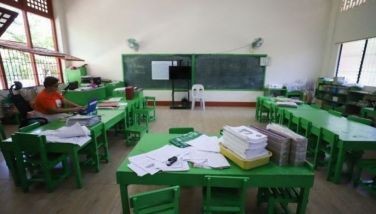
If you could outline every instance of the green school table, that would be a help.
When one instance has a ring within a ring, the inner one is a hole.
[[[348,120],[344,117],[339,117],[329,114],[327,111],[313,108],[307,105],[303,105],[296,108],[284,108],[293,114],[295,116],[292,118],[298,118],[300,117],[308,120],[312,122],[312,128],[315,129],[324,128],[331,131],[339,136],[339,141],[337,144],[335,152],[337,153],[337,159],[333,169],[328,169],[329,172],[333,172],[334,169],[334,173],[333,181],[337,183],[339,182],[346,152],[349,151],[353,151],[376,150],[376,128],[356,122]]]
[[[76,186],[80,189],[82,186],[82,181],[80,165],[79,164],[78,151],[83,148],[87,146],[91,141],[89,141],[81,147],[75,144],[63,143],[48,143],[46,147],[48,152],[67,153],[70,157],[72,161],[73,166],[73,170],[76,176]],[[122,121],[126,121],[125,117],[125,113],[124,109],[118,109],[114,110],[98,110],[98,114],[101,116],[101,120],[104,125],[106,131],[108,130],[116,124]],[[13,155],[14,147],[14,143],[13,145],[10,137],[0,143],[0,148],[3,154],[7,164],[9,170],[16,184],[18,184],[19,180],[15,169],[14,154]],[[39,127],[31,132],[37,134],[45,130],[52,130],[57,129],[65,125],[65,122],[61,120],[57,120],[47,124],[43,126]],[[100,123],[88,128],[95,129]],[[108,143],[107,138],[107,134],[103,133],[105,137],[105,142]],[[105,146],[108,147],[108,145]]]
[[[237,166],[230,162],[231,166],[230,168],[220,170],[195,168],[191,167],[189,171],[183,172],[161,172],[154,175],[146,175],[142,177],[138,177],[133,171],[128,168],[128,158],[121,163],[116,173],[117,181],[120,187],[123,213],[130,213],[128,189],[128,186],[133,184],[150,185],[177,185],[191,187],[200,186],[204,186],[204,177],[208,175],[217,176],[235,176],[250,177],[250,187],[295,187],[300,189],[299,195],[298,213],[304,213],[308,202],[310,188],[313,186],[314,180],[314,172],[306,166],[298,167],[289,166],[285,167],[279,167],[272,163],[250,170],[242,170]],[[140,141],[128,155],[132,156],[150,151],[159,148],[168,143],[169,139],[178,135],[160,134],[152,133],[154,134],[145,134]]]
[[[81,171],[79,163],[78,151],[83,148],[87,146],[92,141],[90,140],[81,146],[75,144],[65,143],[56,143],[52,142],[46,144],[46,148],[47,152],[63,153],[67,153],[70,157],[72,162],[73,168],[74,173],[76,178],[76,184],[77,188],[82,188],[82,182]],[[15,144],[13,144],[11,138],[2,141],[0,147],[6,161],[8,167],[16,184],[18,184],[19,180],[17,173],[15,162],[15,156],[13,153],[15,149]],[[59,128],[65,125],[65,122],[61,120],[56,120],[45,125],[41,126],[34,130],[29,133],[37,134],[43,131],[48,130],[54,130]]]
[[[103,100],[107,98],[106,95],[106,87],[102,87],[104,86],[82,91],[75,91],[77,90],[70,91],[66,91],[63,93],[64,97],[65,98],[79,105],[80,105],[84,106],[88,104],[89,101],[94,100]]]

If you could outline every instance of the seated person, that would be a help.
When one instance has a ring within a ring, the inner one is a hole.
[[[45,89],[39,93],[35,99],[33,107],[34,111],[34,116],[43,117],[50,121],[51,121],[69,116],[67,113],[71,113],[80,111],[85,108],[76,104],[64,98],[58,91],[58,79],[54,77],[50,76],[45,78],[44,85]]]

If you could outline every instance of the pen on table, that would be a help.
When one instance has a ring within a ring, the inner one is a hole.
[[[175,156],[172,157],[167,160],[167,161],[166,165],[169,166],[170,166],[177,161],[177,157]]]

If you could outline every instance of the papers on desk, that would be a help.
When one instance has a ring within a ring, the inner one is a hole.
[[[81,126],[81,125],[77,123],[71,126],[65,126],[55,130],[49,130],[43,131],[39,134],[41,135],[45,135],[48,142],[61,143],[67,143],[76,144],[80,146],[81,146],[90,141],[90,133],[89,129],[85,126]]]
[[[277,104],[275,105],[283,107],[289,107],[296,108],[299,106],[294,102],[282,102],[280,101],[275,103]]]
[[[115,108],[119,107],[119,101],[107,101],[109,100],[98,103],[98,107],[99,109],[102,108],[106,108],[110,107]]]
[[[192,162],[194,167],[209,168],[215,168],[217,169],[229,167],[230,165],[224,156],[219,153],[219,148],[218,139],[215,137],[209,137],[205,135],[201,139],[197,140],[197,138],[193,141],[187,143],[192,146],[184,148],[180,148],[172,145],[166,145],[158,149],[142,154],[134,156],[128,158],[130,162],[127,166],[139,176],[143,176],[147,174],[152,175],[160,171],[188,171],[189,167],[188,162]],[[168,167],[168,160],[174,156],[178,159]],[[207,146],[199,145],[201,144],[207,144]]]

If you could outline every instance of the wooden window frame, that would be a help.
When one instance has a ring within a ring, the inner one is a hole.
[[[32,36],[31,36],[29,23],[28,16],[28,12],[41,16],[50,20],[51,25],[54,50],[58,52],[59,51],[57,39],[56,27],[53,13],[52,0],[47,0],[48,13],[44,13],[42,12],[27,6],[27,0],[18,0],[18,3],[14,0],[0,0],[0,4],[1,3],[20,9],[22,14],[18,15],[22,15],[23,19],[26,37],[26,45],[31,48],[33,48]],[[41,80],[40,82],[36,63],[35,62],[35,55],[32,53],[30,53],[30,57],[33,74],[35,77],[35,86],[41,85]],[[2,58],[0,56],[0,71],[2,75],[1,81],[4,89],[8,89],[11,83],[8,83],[6,77],[5,70],[4,70]],[[56,60],[59,77],[58,77],[61,82],[64,82],[64,78],[63,76],[61,58],[55,57]]]

